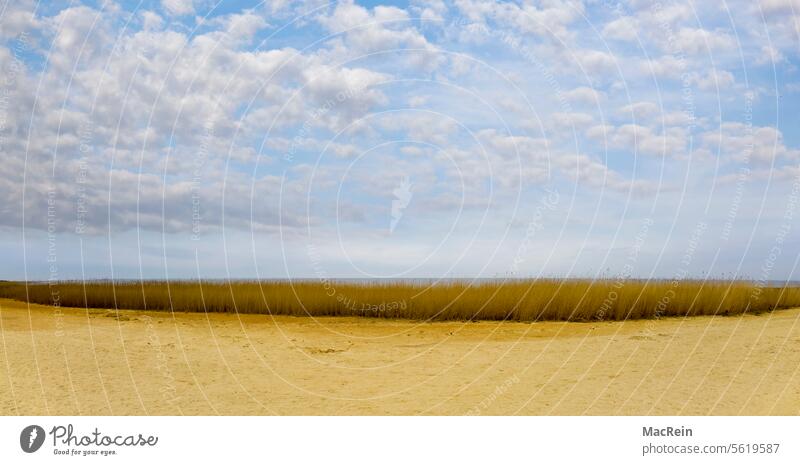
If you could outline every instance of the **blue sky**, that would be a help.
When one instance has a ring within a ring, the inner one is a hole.
[[[167,0],[135,2],[0,2],[0,136],[2,213],[0,220],[0,279],[183,278],[597,276],[673,277],[736,276],[762,280],[798,279],[800,162],[798,51],[800,47],[800,4],[795,0],[704,2],[527,1],[381,2],[262,2]]]

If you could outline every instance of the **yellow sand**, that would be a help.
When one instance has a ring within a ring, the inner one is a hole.
[[[195,314],[128,311],[117,314],[103,310],[62,309],[0,299],[0,413],[5,415],[276,414],[555,414],[800,414],[800,308],[756,316],[650,320],[592,323],[413,322],[373,319],[272,317],[264,315]]]

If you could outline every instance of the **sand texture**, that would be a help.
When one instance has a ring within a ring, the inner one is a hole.
[[[4,415],[206,415],[260,415],[489,414],[493,415],[738,414],[800,414],[800,309],[733,317],[702,317],[591,323],[420,322],[359,318],[272,317],[265,315],[247,315],[63,309],[0,299],[0,412]]]

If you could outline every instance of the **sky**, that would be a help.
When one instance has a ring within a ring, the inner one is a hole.
[[[800,70],[800,1],[788,0],[699,2],[536,1],[497,2],[487,0],[362,2],[165,0],[159,1],[5,1],[0,10],[0,280],[133,279],[217,279],[485,277],[742,278],[767,281],[800,279],[800,132]]]

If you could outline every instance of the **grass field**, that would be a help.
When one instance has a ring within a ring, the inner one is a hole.
[[[87,308],[271,314],[302,316],[360,316],[425,320],[509,320],[524,321],[547,320],[572,321],[615,320],[700,315],[731,315],[762,312],[800,306],[800,287],[760,287],[748,281],[658,281],[568,280],[542,279],[503,282],[491,281],[478,283],[455,282],[433,285],[403,282],[384,283],[259,281],[217,282],[155,281],[111,283],[106,281],[43,283],[0,282],[0,296],[33,303]]]

